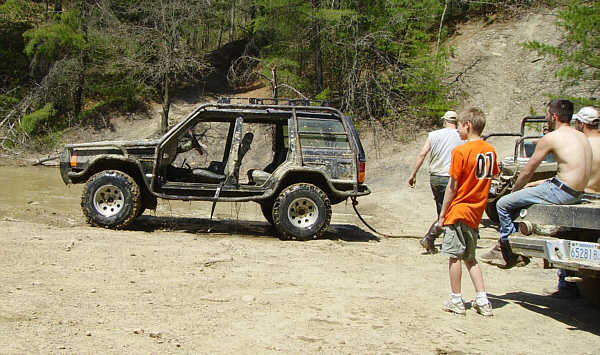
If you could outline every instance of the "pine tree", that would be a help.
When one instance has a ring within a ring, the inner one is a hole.
[[[161,100],[162,106],[161,132],[167,132],[169,114],[172,98],[172,92],[179,80],[197,80],[199,74],[207,71],[208,67],[202,54],[197,53],[195,44],[192,39],[198,31],[198,20],[206,18],[206,10],[210,2],[203,0],[174,0],[170,1],[150,0],[132,0],[130,1],[107,1],[103,10],[106,21],[106,32],[113,40],[114,52],[121,52],[121,58],[114,60],[123,68],[140,84],[153,86]]]
[[[542,55],[556,58],[561,65],[559,70],[555,74],[562,82],[566,88],[583,84],[590,88],[587,97],[572,98],[582,105],[598,104],[598,97],[600,86],[600,1],[585,1],[577,0],[569,3],[565,9],[559,12],[558,25],[566,31],[565,43],[555,46],[535,41],[528,42],[524,45]]]

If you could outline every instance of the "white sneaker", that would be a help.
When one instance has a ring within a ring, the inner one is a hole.
[[[461,301],[460,303],[455,303],[450,299],[446,301],[445,301],[443,305],[442,310],[453,313],[461,315],[465,315],[466,313],[464,302]]]
[[[472,306],[475,311],[479,314],[483,316],[493,316],[492,307],[490,302],[488,300],[488,303],[484,305],[479,305],[475,300],[473,301],[472,302]]]

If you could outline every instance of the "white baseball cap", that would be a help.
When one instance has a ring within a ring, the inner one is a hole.
[[[454,111],[448,111],[442,116],[442,120],[443,119],[450,122],[456,122],[457,120],[457,113]]]
[[[574,114],[572,118],[589,125],[597,124],[599,120],[599,116],[598,112],[594,107],[588,106],[580,109],[579,113]]]

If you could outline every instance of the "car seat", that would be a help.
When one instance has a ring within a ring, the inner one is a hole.
[[[249,150],[254,137],[253,133],[247,132],[240,140],[241,132],[241,124],[239,129],[234,132],[232,148],[231,149],[227,163],[222,174],[213,170],[202,168],[193,169],[192,174],[199,180],[203,182],[214,183],[219,183],[224,182],[227,177],[230,176],[228,183],[233,184],[238,184],[239,171],[241,164],[241,162],[245,155]],[[235,145],[236,141],[240,143],[236,144]]]
[[[264,168],[262,170],[258,169],[250,169],[247,173],[249,182],[258,185],[263,185],[269,178],[272,174],[275,169],[283,162],[287,159],[288,149],[282,149],[274,153],[272,161]]]

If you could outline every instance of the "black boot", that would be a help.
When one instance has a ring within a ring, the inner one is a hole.
[[[504,268],[511,268],[515,266],[518,262],[518,255],[514,254],[508,242],[508,239],[500,239],[500,247],[502,254],[503,258],[505,262]]]

